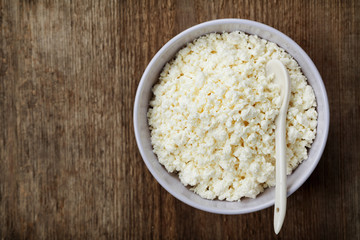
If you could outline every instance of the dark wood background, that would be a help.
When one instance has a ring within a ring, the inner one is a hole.
[[[0,239],[274,239],[360,239],[360,157],[360,93],[359,75],[360,0],[339,1],[209,1],[175,0],[161,1],[154,0],[144,1],[72,1],[68,0],[46,1],[1,1],[0,9]],[[138,83],[146,66],[161,46],[181,31],[198,23],[218,18],[240,18],[256,20],[274,27],[291,37],[310,55],[321,73],[328,93],[331,113],[331,123],[328,143],[319,165],[305,184],[288,199],[288,209],[284,226],[278,238],[273,232],[273,209],[269,208],[255,213],[233,216],[211,214],[190,207],[175,199],[160,186],[148,171],[138,151],[134,136],[132,118],[134,98]]]

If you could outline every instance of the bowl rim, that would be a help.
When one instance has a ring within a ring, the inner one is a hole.
[[[141,96],[141,92],[144,87],[145,82],[150,70],[158,59],[168,47],[189,33],[198,29],[208,27],[212,25],[227,24],[231,24],[236,23],[241,24],[245,24],[264,29],[284,39],[296,49],[304,58],[309,64],[315,78],[319,80],[319,87],[324,99],[324,120],[323,124],[325,124],[323,133],[324,139],[324,143],[319,147],[321,148],[315,156],[315,160],[306,173],[287,192],[287,197],[296,191],[309,177],[315,169],[319,162],[325,148],[328,136],[330,121],[330,113],[327,93],[323,81],[319,72],[312,60],[307,54],[296,42],[286,35],[278,30],[265,24],[257,22],[252,20],[232,18],[225,18],[223,19],[219,19],[207,21],[193,26],[181,32],[167,42],[155,55],[147,66],[142,76],[137,88],[134,105],[133,114],[133,119],[135,136],[138,148],[143,160],[145,163],[149,171],[161,186],[174,197],[192,207],[208,212],[219,214],[225,214],[229,215],[250,213],[258,211],[274,205],[275,199],[272,200],[251,208],[243,209],[215,209],[206,207],[192,201],[178,193],[168,186],[162,178],[157,175],[154,169],[147,159],[144,148],[140,140],[140,130],[138,126],[138,119],[139,103]]]

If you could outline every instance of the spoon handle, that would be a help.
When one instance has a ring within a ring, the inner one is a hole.
[[[286,113],[287,109],[281,109],[280,112],[275,121],[276,125],[275,135],[276,141],[276,180],[275,197],[274,220],[274,230],[276,234],[278,234],[283,224],[286,212],[287,195],[286,186],[287,188],[286,181],[286,121]]]

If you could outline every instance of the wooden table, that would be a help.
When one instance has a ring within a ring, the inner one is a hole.
[[[46,1],[5,1],[0,2],[0,158],[0,239],[274,239],[360,239],[360,120],[360,81],[359,77],[360,1],[194,1],[155,1],[72,1],[68,0]],[[322,75],[328,94],[331,112],[331,123],[328,143],[319,165],[305,184],[288,199],[288,209],[285,223],[278,237],[273,232],[273,208],[245,215],[229,216],[212,214],[195,209],[175,199],[160,186],[148,171],[138,151],[134,136],[132,118],[133,106],[136,89],[144,69],[160,47],[181,31],[198,23],[218,18],[241,18],[254,20],[273,26],[295,40],[311,57]]]

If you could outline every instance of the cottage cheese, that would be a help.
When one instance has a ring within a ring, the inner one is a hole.
[[[292,170],[307,157],[307,150],[315,138],[317,122],[316,102],[313,90],[308,84],[297,63],[289,54],[275,44],[251,35],[240,32],[232,32],[220,34],[212,33],[197,39],[178,52],[175,58],[164,67],[158,82],[153,88],[154,97],[151,101],[148,113],[148,120],[151,132],[151,142],[159,161],[170,172],[177,172],[182,183],[204,198],[234,201],[247,197],[254,198],[267,187],[275,185],[275,126],[274,121],[279,112],[280,104],[279,87],[272,82],[273,76],[266,77],[265,66],[270,59],[278,59],[286,66],[291,80],[291,94],[287,118],[287,174],[291,174]]]

